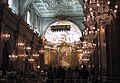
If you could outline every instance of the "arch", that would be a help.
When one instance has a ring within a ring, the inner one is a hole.
[[[83,23],[78,21],[74,19],[69,19],[70,22],[72,22],[79,27],[80,31],[82,32],[84,28],[84,24]]]
[[[45,26],[42,27],[41,32],[41,36],[43,33],[44,35],[46,31],[49,26],[53,23],[59,20],[57,19],[52,19],[52,20],[46,23]]]
[[[48,27],[45,32],[44,35],[44,37],[48,40],[46,41],[50,42],[54,44],[57,44],[65,42],[68,43],[72,43],[80,41],[80,37],[82,36],[82,32],[81,31],[78,27],[77,25],[72,22],[65,20],[61,20],[57,21],[48,26]],[[56,26],[57,25],[70,25],[70,30],[66,32],[67,31],[60,31],[53,33],[55,32],[51,31],[50,27],[52,26]]]
[[[41,34],[39,35],[45,34],[46,31],[49,26],[54,23],[60,20],[61,19],[53,19],[51,20],[44,25],[41,30]],[[70,18],[70,19],[65,20],[73,23],[77,26],[78,26],[81,32],[83,31],[84,26],[82,22],[77,21],[74,19]],[[81,17],[81,19],[82,19],[82,18]]]

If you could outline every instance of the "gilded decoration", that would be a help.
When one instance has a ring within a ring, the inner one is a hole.
[[[45,64],[50,64],[50,50],[49,49],[45,49],[44,60],[45,58]]]
[[[72,51],[71,46],[66,43],[62,43],[59,47],[58,45],[58,66],[69,67],[71,66],[71,57]]]

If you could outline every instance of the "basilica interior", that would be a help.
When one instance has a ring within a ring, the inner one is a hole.
[[[28,71],[34,71],[38,73],[48,70],[49,67],[57,68],[61,67],[66,68],[71,68],[73,69],[77,67],[82,68],[85,64],[90,73],[94,67],[94,69],[96,82],[87,82],[90,83],[120,83],[120,44],[120,34],[119,36],[120,28],[120,0],[0,0],[0,71],[0,83],[9,83],[9,81],[5,82],[2,81],[2,78],[5,78],[1,73],[9,72],[18,70],[24,73]],[[71,83],[83,83],[81,82],[68,82]],[[18,82],[14,81],[15,83],[20,83]],[[40,83],[45,83],[43,82],[37,82]],[[29,83],[34,83],[33,81]],[[53,83],[58,83],[57,81]],[[21,83],[25,82],[20,82]],[[47,82],[50,83],[52,82]]]

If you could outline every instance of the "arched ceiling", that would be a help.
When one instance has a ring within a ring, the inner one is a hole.
[[[38,12],[42,17],[52,17],[59,16],[63,15],[73,17],[81,17],[82,15],[82,18],[84,14],[83,13],[83,0],[26,0],[24,7],[24,9],[27,9],[25,7],[29,7],[26,5],[29,5],[31,3],[33,6]]]

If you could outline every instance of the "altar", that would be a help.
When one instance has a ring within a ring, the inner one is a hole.
[[[58,55],[58,66],[66,67],[70,67],[71,65],[71,61],[72,51],[72,47],[66,43],[61,44],[60,47],[59,45],[57,49]]]
[[[62,43],[62,44],[56,47],[57,48],[53,48],[49,49],[51,48],[46,48],[45,51],[44,57],[45,61],[44,59],[46,65],[50,65],[54,67],[59,67],[60,66],[68,68],[69,67],[75,67],[80,65],[81,63],[82,65],[81,61],[81,57],[80,53],[79,53],[76,51],[74,51],[72,46],[66,43]]]

